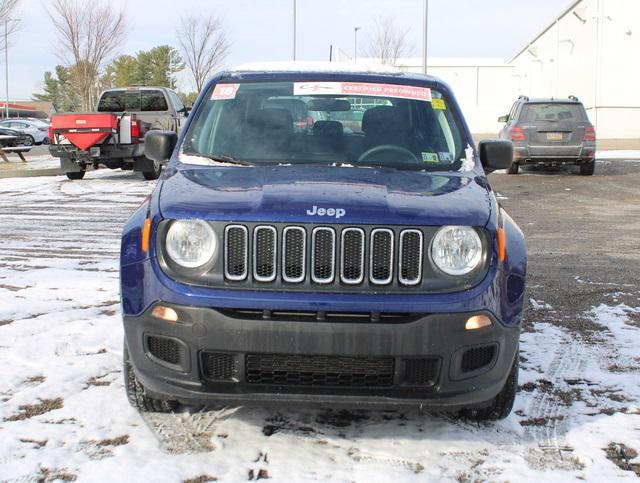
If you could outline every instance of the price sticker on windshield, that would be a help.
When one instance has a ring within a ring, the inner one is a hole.
[[[217,84],[214,88],[211,98],[213,100],[226,100],[235,99],[237,92],[239,88],[239,84]]]
[[[432,97],[430,88],[415,86],[374,83],[349,82],[294,82],[294,95],[315,95],[319,94],[334,95],[366,96],[379,97],[386,97],[408,99],[431,102]]]

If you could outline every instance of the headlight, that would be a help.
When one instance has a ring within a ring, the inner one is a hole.
[[[464,275],[469,273],[475,269],[481,261],[482,257],[482,243],[480,238],[477,233],[473,228],[465,226],[443,226],[436,234],[433,239],[431,246],[431,258],[437,268],[449,275]]]
[[[217,251],[218,243],[215,233],[209,224],[201,220],[177,220],[172,223],[167,232],[166,237],[166,252],[173,261],[179,265],[186,268],[196,268],[204,265],[213,258]]]

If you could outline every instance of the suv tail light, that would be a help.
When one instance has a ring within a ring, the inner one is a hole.
[[[140,138],[142,137],[142,131],[140,121],[137,120],[135,114],[132,113],[130,123],[131,129],[131,133],[130,131],[132,143],[136,143],[140,142]]]
[[[595,128],[592,126],[587,126],[585,129],[584,138],[583,136],[583,141],[589,141],[593,142],[596,141],[596,135]]]
[[[526,140],[525,133],[523,129],[519,127],[513,127],[510,132],[510,137],[511,141],[524,141]]]
[[[53,127],[50,126],[48,129],[48,134],[49,142],[52,144],[54,144],[54,132]]]

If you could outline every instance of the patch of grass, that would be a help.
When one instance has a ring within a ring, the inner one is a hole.
[[[212,476],[205,474],[192,478],[183,480],[183,483],[204,483],[213,481],[217,481],[217,477]]]
[[[34,445],[39,449],[45,446],[48,442],[48,440],[39,440],[27,438],[20,438],[21,442]]]
[[[40,403],[23,405],[19,406],[19,408],[22,412],[5,419],[5,421],[16,421],[28,419],[37,416],[41,415],[54,410],[61,409],[63,406],[63,398],[57,398],[55,399],[40,399]]]
[[[615,464],[621,469],[627,471],[633,471],[638,476],[640,476],[640,463],[631,463],[630,460],[634,459],[638,456],[638,452],[634,449],[627,446],[621,443],[615,443],[611,442],[607,448],[604,448],[607,458]]]
[[[520,422],[520,426],[544,426],[548,423],[552,421],[559,421],[564,419],[564,416],[555,416],[553,417],[545,417],[531,418]]]
[[[36,376],[32,376],[26,379],[24,382],[30,384],[39,384],[45,381],[46,377],[42,375],[38,375]]]
[[[129,443],[129,435],[123,435],[114,438],[106,439],[101,440],[96,442],[96,446],[102,447],[109,446],[119,446],[124,445]]]
[[[73,473],[68,473],[66,469],[52,469],[45,467],[40,467],[40,473],[38,476],[38,483],[45,483],[57,481],[63,481],[68,482],[77,480],[77,475],[71,474]]]

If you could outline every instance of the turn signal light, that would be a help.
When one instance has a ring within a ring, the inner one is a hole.
[[[465,325],[465,330],[475,330],[491,326],[492,324],[490,318],[484,315],[477,315],[470,317],[467,321]]]
[[[158,305],[152,311],[152,316],[159,319],[172,323],[177,322],[178,318],[177,312],[173,309],[169,307]]]
[[[148,217],[144,222],[142,230],[141,241],[141,248],[143,252],[147,253],[149,249],[150,233],[151,225],[151,221]]]
[[[504,229],[502,228],[498,228],[497,233],[498,254],[498,258],[500,262],[504,262],[506,259],[506,243]]]

